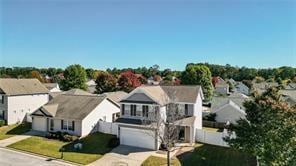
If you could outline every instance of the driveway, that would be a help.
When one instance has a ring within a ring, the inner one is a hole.
[[[145,160],[150,156],[156,152],[154,151],[153,151],[141,148],[128,146],[122,145],[120,145],[112,150],[111,152],[106,154],[100,159],[88,165],[91,166],[102,166],[100,165],[109,166],[140,166],[144,160]]]
[[[53,160],[51,161],[45,158],[32,155],[15,151],[3,148],[0,148],[0,165],[3,166],[70,166],[70,164],[68,164]]]

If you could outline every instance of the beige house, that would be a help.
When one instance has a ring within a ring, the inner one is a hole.
[[[48,102],[49,98],[48,90],[36,79],[0,79],[0,118],[5,120],[8,125],[17,123],[27,121],[31,122],[30,114]]]

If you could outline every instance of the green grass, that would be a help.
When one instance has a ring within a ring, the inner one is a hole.
[[[236,165],[243,166],[255,166],[256,162],[255,158],[249,155],[238,152],[232,149],[210,145],[197,144],[195,149],[194,152],[189,152],[189,153],[178,156],[177,157],[177,158],[173,160],[176,166],[182,165],[183,166],[189,166],[193,165],[198,166],[238,166]],[[166,159],[164,158],[157,157],[151,156],[141,165],[146,166],[166,165]]]
[[[56,140],[48,139],[47,138],[34,136],[11,145],[8,147],[12,148],[38,154],[47,156],[55,158],[61,158],[61,154],[60,150],[63,146],[65,148],[62,159],[73,162],[83,164],[87,164],[92,162],[102,157],[105,153],[109,152],[112,148],[109,148],[108,145],[109,140],[114,136],[106,134],[100,133],[94,133],[80,140],[83,145],[83,149],[78,151],[73,148],[73,143],[68,143]]]
[[[31,123],[23,123],[21,124],[17,124],[8,126],[4,126],[0,127],[0,140],[6,139],[16,135],[19,135],[24,133],[30,130],[31,128]]]

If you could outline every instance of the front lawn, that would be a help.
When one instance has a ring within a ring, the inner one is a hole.
[[[82,164],[87,164],[92,162],[102,157],[105,153],[109,152],[112,148],[109,148],[108,145],[109,140],[115,136],[107,134],[99,133],[94,133],[84,138],[80,141],[83,145],[82,149],[78,151],[73,148],[73,143],[69,143],[56,140],[48,139],[47,138],[34,136],[16,143],[9,146],[8,147],[29,152],[43,155],[55,158],[61,158],[61,154],[60,149],[64,146],[63,160],[65,160]]]
[[[245,166],[255,166],[256,162],[255,158],[249,155],[238,152],[229,148],[220,147],[211,145],[197,144],[195,149],[194,152],[185,154],[178,156],[177,157],[177,158],[173,160],[175,166],[177,165],[178,166],[182,164],[182,166],[188,166],[192,165],[201,166],[238,166],[236,165]],[[166,165],[166,159],[164,158],[157,157],[151,156],[141,165],[146,166]]]
[[[13,125],[5,126],[0,127],[0,140],[6,139],[15,135],[19,135],[27,132],[31,129],[31,123],[24,123],[20,124],[17,124]]]

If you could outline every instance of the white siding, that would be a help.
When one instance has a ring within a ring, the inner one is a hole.
[[[113,114],[118,113],[120,112],[120,108],[117,107],[112,103],[106,99],[105,99],[88,115],[82,121],[82,127],[81,131],[82,131],[81,135],[83,136],[87,135],[94,130],[98,131],[96,130],[99,130],[95,128],[100,119],[101,120],[104,121],[106,118],[106,122],[112,122],[112,118]]]
[[[12,96],[8,96],[7,101],[8,102],[7,105],[7,123],[9,124],[13,124],[24,121],[26,117],[26,115],[28,115],[32,113],[45,104],[49,101],[49,95],[47,94],[34,94],[32,95],[26,95]]]

